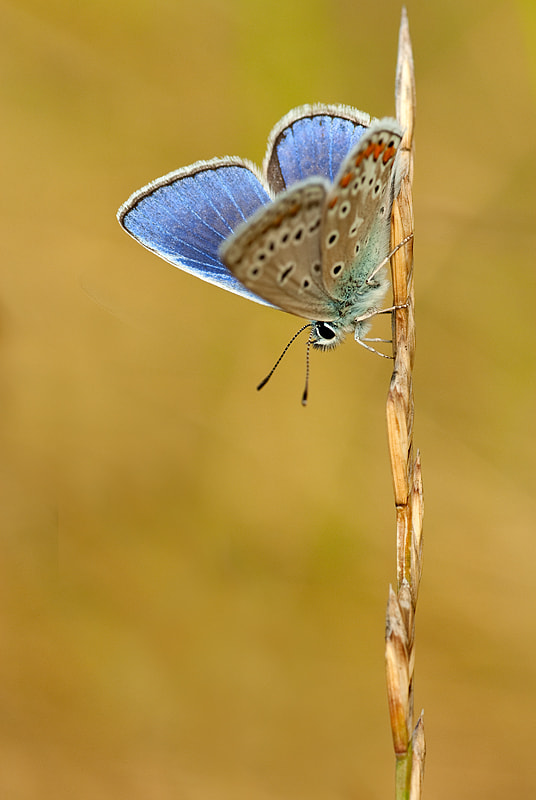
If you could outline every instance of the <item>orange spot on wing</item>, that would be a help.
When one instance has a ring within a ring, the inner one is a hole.
[[[393,145],[385,150],[383,157],[383,163],[385,164],[394,156],[396,152],[396,149]]]
[[[294,217],[299,212],[302,207],[302,203],[296,202],[285,211],[280,213],[276,216],[271,219],[267,224],[266,229],[274,228],[278,228],[282,223],[286,219],[290,216]]]
[[[338,200],[338,198],[336,195],[328,204],[328,208],[331,209],[335,206]]]
[[[385,143],[381,142],[383,143],[378,143],[375,148],[374,151],[373,155],[374,161],[378,161],[377,160],[380,154],[384,149],[385,147]]]
[[[346,188],[351,180],[352,178],[352,172],[347,172],[340,181],[339,184],[342,188]]]
[[[370,143],[367,148],[359,152],[355,159],[355,166],[357,167],[362,163],[363,159],[369,157],[374,151],[377,146],[373,143]]]

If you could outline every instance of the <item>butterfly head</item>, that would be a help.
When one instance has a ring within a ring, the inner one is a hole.
[[[335,322],[313,321],[310,337],[310,341],[314,349],[323,350],[329,350],[334,348],[344,340],[346,331],[339,326]]]
[[[310,343],[315,350],[331,350],[343,342],[347,334],[353,333],[355,340],[360,341],[370,328],[370,319],[378,313],[376,306],[360,301],[346,309],[341,309],[340,314],[336,319],[328,321],[315,321],[311,323]],[[386,288],[381,286],[382,296]]]

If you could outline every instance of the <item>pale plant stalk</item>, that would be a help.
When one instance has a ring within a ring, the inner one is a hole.
[[[396,763],[395,800],[417,800],[421,799],[425,752],[423,717],[422,712],[415,726],[413,714],[414,620],[422,566],[422,536],[423,502],[420,455],[414,455],[413,438],[414,405],[412,375],[415,349],[413,258],[413,239],[408,244],[398,250],[391,259],[394,306],[401,306],[393,314],[394,367],[387,402],[387,425],[396,510],[397,550],[397,583],[396,592],[390,586],[386,623],[386,669],[389,709]],[[391,243],[393,248],[413,232],[412,182],[414,149],[413,138],[415,119],[415,85],[412,52],[406,11],[403,9],[400,29],[396,81],[396,115],[405,133],[400,147],[406,174],[402,181],[400,193],[393,207],[391,230]]]

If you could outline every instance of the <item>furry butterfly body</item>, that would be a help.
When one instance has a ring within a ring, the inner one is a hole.
[[[276,125],[270,136],[262,173],[251,163],[239,158],[212,159],[173,172],[134,193],[117,213],[122,227],[150,250],[184,270],[235,293],[312,321],[311,341],[314,347],[328,349],[339,343],[349,331],[360,343],[372,316],[378,312],[388,286],[385,264],[389,254],[391,210],[400,180],[398,154],[402,133],[395,119],[372,120],[367,115],[349,107],[315,105],[293,110]]]

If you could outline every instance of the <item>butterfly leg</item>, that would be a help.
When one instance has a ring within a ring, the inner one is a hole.
[[[384,309],[376,310],[374,309],[354,319],[354,323],[358,323],[369,319],[375,316],[386,313],[390,313],[396,310],[402,309],[408,307],[408,302],[403,304],[395,305]]]
[[[389,252],[389,254],[377,265],[373,271],[366,280],[367,285],[371,285],[374,277],[390,260],[391,258],[397,251],[411,240],[413,239],[413,232],[407,236]]]
[[[359,337],[356,331],[355,337],[355,341],[369,351],[374,353],[382,357],[389,359],[393,359],[393,356],[385,354],[366,344],[364,340]],[[384,340],[379,340],[374,339],[366,341],[386,341]]]
[[[382,310],[372,310],[354,320],[354,324],[356,325],[354,335],[355,341],[368,350],[384,358],[393,359],[393,356],[385,354],[366,344],[366,342],[375,342],[392,343],[392,340],[387,340],[380,338],[369,338],[367,337],[361,338],[359,334],[360,323],[380,314],[389,313],[402,308],[406,308],[408,304],[395,305]]]
[[[379,342],[392,343],[392,340],[386,340],[379,338],[361,338],[359,334],[360,323],[381,314],[390,313],[394,312],[393,311],[409,307],[407,301],[406,303],[392,306],[381,310],[371,310],[357,318],[353,321],[355,325],[355,331],[354,335],[355,341],[370,351],[385,358],[393,359],[393,356],[387,355],[366,344],[365,342],[370,341]]]

